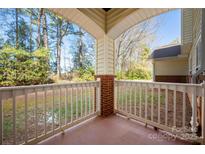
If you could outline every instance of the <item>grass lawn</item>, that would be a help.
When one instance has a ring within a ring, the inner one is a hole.
[[[81,99],[81,89],[73,88],[72,101],[72,107],[71,104],[71,92],[70,88],[68,91],[67,102],[66,99],[66,89],[62,88],[61,91],[61,98],[60,95],[60,90],[56,89],[54,92],[54,107],[52,110],[53,104],[53,94],[52,90],[47,90],[46,99],[46,113],[45,110],[45,96],[43,91],[38,91],[37,96],[37,110],[35,110],[35,93],[28,93],[27,114],[27,125],[28,139],[35,138],[35,130],[36,118],[37,120],[37,130],[38,136],[42,135],[45,131],[45,127],[44,123],[46,117],[46,130],[51,132],[52,128],[52,121],[54,121],[54,129],[58,128],[60,125],[65,125],[66,122],[70,124],[72,115],[72,120],[75,120],[86,115],[90,114],[94,112],[94,87],[85,89],[82,90],[82,102]],[[12,144],[13,140],[13,113],[12,98],[3,100],[3,144]],[[17,144],[23,143],[25,138],[25,97],[22,95],[16,97],[16,138]],[[71,106],[72,108],[72,114],[71,111]],[[67,115],[66,112],[66,107],[67,109]],[[36,115],[37,113],[37,119]]]
[[[153,121],[156,122],[160,121],[160,124],[165,125],[166,103],[165,105],[166,99],[165,89],[161,89],[160,91],[160,95],[158,97],[158,89],[154,89],[153,92],[153,99],[152,96],[152,90],[151,88],[147,88],[147,98],[145,97],[146,92],[146,88],[142,88],[140,92],[140,89],[138,87],[130,86],[120,86],[117,90],[118,95],[117,102],[118,109],[123,111],[127,111],[128,113],[135,114],[135,110],[136,112],[136,116],[140,116],[145,119],[145,112],[147,111],[147,120],[151,120],[151,112],[152,98],[153,100]],[[183,104],[182,98],[183,96],[181,92],[177,92],[176,95],[176,126],[178,127],[182,127]],[[174,105],[173,92],[172,90],[168,90],[168,102],[167,107],[168,109],[167,114],[167,118],[168,126],[172,128],[174,121]],[[185,125],[188,126],[191,119],[191,112],[192,110],[189,101],[188,97],[185,98],[186,106],[185,121]],[[146,109],[146,98],[147,100],[147,110]],[[158,113],[160,113],[160,115],[158,118]],[[160,98],[159,103],[158,102],[158,98],[159,100]],[[140,97],[140,93],[141,93],[141,98]],[[126,105],[126,101],[127,99],[127,103]],[[136,106],[135,104],[136,101]],[[140,108],[141,105],[141,110]]]

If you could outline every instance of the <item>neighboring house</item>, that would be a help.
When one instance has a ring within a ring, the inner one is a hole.
[[[202,12],[205,9],[189,9],[190,14],[191,14],[187,20],[191,26],[191,30],[188,32],[187,33],[187,39],[189,39],[190,48],[183,50],[187,50],[188,55],[189,67],[189,75],[190,79],[189,82],[196,83],[201,83],[205,79],[204,76],[205,65],[204,60],[205,57],[204,46],[205,45],[204,40],[202,43],[202,36],[203,38],[205,34],[203,28],[205,27],[203,26],[202,25],[202,15],[203,17]],[[187,44],[184,44],[185,48],[186,48]],[[185,24],[183,27],[186,26]]]
[[[182,82],[201,83],[205,78],[204,69],[205,71],[205,62],[203,61],[205,58],[204,45],[203,47],[202,37],[205,34],[203,29],[202,22],[202,15],[203,17],[202,9],[194,9],[188,8],[190,9],[184,8],[186,9],[182,9],[182,24],[181,45],[175,45],[162,47],[153,51],[151,57],[153,61],[153,77],[154,81],[165,82]]]
[[[187,58],[182,56],[181,53],[181,45],[177,44],[179,45],[171,45],[162,47],[154,50],[151,56],[151,57],[153,60],[153,75],[154,81],[161,82],[174,82],[183,83],[187,82],[188,65]]]

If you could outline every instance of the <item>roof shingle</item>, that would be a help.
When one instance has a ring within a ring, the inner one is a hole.
[[[169,57],[173,57],[177,56],[181,54],[181,46],[179,45],[174,45],[176,46],[171,46],[164,48],[160,48],[153,51],[150,57],[152,59],[162,58]]]

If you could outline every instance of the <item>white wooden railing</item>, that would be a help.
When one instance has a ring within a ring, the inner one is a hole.
[[[6,87],[0,88],[0,144],[32,144],[36,143],[80,122],[89,118],[96,115],[100,110],[99,104],[100,98],[100,81],[95,81],[93,82],[76,83],[62,84],[54,84],[42,85],[28,86],[10,87]]]
[[[205,98],[205,91],[204,84],[188,84],[172,83],[152,82],[130,81],[115,81],[115,112],[144,123],[166,131],[176,135],[178,137],[199,142],[205,144],[205,104],[204,106]],[[197,135],[197,124],[201,122],[201,135]],[[202,106],[197,110],[197,103]],[[201,116],[197,116],[197,114],[201,113]],[[198,117],[201,117],[199,122]]]

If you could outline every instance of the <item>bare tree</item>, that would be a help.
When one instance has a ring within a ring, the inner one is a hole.
[[[149,42],[153,41],[155,36],[154,34],[158,29],[159,25],[159,21],[150,19],[151,20],[144,21],[143,23],[136,25],[125,32],[118,37],[115,42],[116,50],[116,68],[121,71],[125,71],[128,67],[130,67],[132,59],[136,59],[137,55],[138,55],[143,44],[149,44]]]

